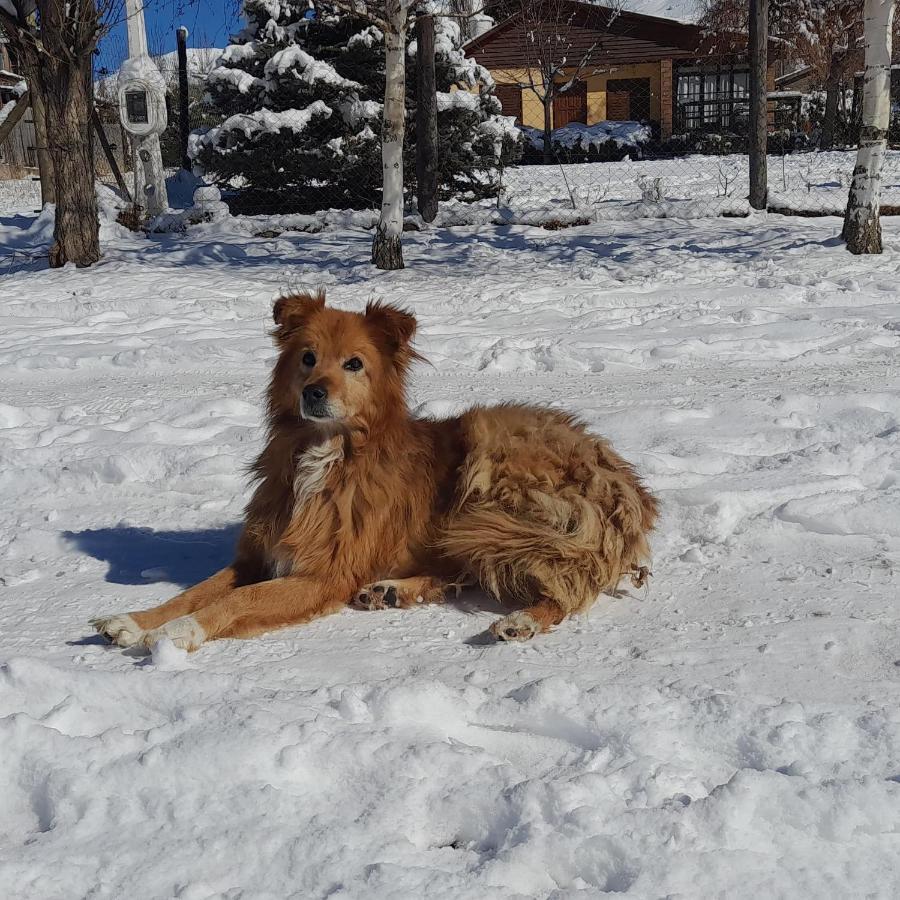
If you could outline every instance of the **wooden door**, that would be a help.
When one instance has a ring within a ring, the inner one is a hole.
[[[607,121],[649,121],[651,112],[651,83],[649,77],[640,79],[608,79],[607,84]]]
[[[587,123],[587,87],[585,82],[577,81],[566,91],[555,95],[553,102],[553,125],[554,129],[560,128],[573,122]]]
[[[626,91],[607,89],[607,110],[606,119],[609,121],[630,121],[630,92]]]
[[[495,89],[495,94],[500,101],[502,106],[502,114],[506,116],[511,116],[515,117],[516,121],[521,124],[522,120],[522,88],[517,84],[496,84]]]

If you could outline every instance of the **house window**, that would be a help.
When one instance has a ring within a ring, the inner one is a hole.
[[[693,69],[681,69],[677,75],[676,104],[676,130],[681,131],[746,131],[749,119],[749,71],[731,68],[711,70]]]

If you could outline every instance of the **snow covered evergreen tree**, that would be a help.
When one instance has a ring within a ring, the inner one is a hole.
[[[306,211],[331,207],[356,208],[378,206],[381,198],[381,132],[384,89],[384,39],[380,29],[323,3],[312,7],[312,0],[244,0],[245,29],[236,36],[207,80],[211,100],[225,118],[221,125],[191,137],[191,155],[213,181],[242,186],[239,207],[247,212]],[[450,19],[439,19],[436,40],[442,195],[491,196],[498,188],[499,164],[507,165],[518,156],[518,134],[511,119],[502,116],[489,73],[461,53],[459,27]],[[415,78],[412,64],[407,77],[406,183],[413,179]]]
[[[240,208],[249,212],[307,210],[329,207],[362,207],[377,202],[380,179],[380,129],[384,85],[382,35],[377,28],[324,6],[312,10],[309,0],[245,0],[243,10],[247,26],[225,50],[218,66],[209,74],[208,87],[212,102],[228,117],[218,126],[192,139],[192,156],[213,180],[242,185]]]

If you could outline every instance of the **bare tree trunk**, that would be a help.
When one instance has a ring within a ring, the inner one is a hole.
[[[841,70],[836,57],[832,56],[826,81],[826,98],[820,146],[821,150],[830,150],[833,146],[836,127],[841,81]]]
[[[553,160],[552,145],[552,92],[547,94],[543,100],[544,127],[543,142],[543,162],[546,164],[552,164]]]
[[[91,125],[92,84],[90,56],[80,60],[54,59],[46,63],[45,83],[49,86],[46,96],[48,144],[55,176],[56,213],[53,245],[50,251],[50,267],[60,267],[71,261],[80,267],[91,265],[100,259],[98,214],[95,187],[93,148]]]
[[[55,203],[55,175],[52,158],[49,151],[46,124],[46,110],[39,80],[35,78],[34,83],[36,89],[31,94],[35,133],[36,151],[41,187],[41,202],[43,206],[49,203]]]
[[[880,199],[881,173],[886,147],[890,113],[890,85],[892,42],[892,26],[896,0],[865,0],[864,12],[865,60],[865,74],[863,90],[863,114],[859,148],[847,205],[842,235],[852,253],[859,254],[882,253],[882,238],[880,220]]]
[[[417,201],[419,213],[426,222],[433,222],[438,212],[438,140],[435,74],[434,21],[431,15],[420,15],[416,21],[417,50],[416,55],[417,77],[416,136]]]
[[[767,64],[768,36],[768,0],[750,0],[749,41],[750,67],[750,123],[749,146],[749,176],[750,184],[749,201],[752,208],[763,211],[767,205]]]
[[[391,27],[384,34],[386,61],[382,145],[383,193],[380,218],[373,241],[372,261],[377,268],[387,270],[404,268],[402,249],[403,207],[403,144],[405,125],[405,51],[407,24],[407,11],[400,0],[386,0],[387,20]]]

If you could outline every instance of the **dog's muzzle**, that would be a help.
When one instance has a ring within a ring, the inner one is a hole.
[[[303,418],[319,420],[334,418],[328,399],[327,389],[321,384],[306,385],[302,391],[301,414]]]

